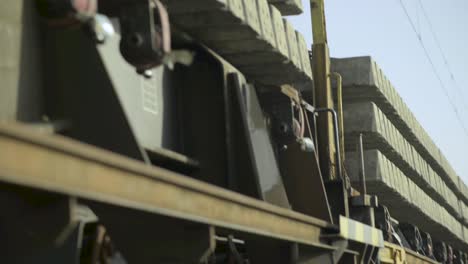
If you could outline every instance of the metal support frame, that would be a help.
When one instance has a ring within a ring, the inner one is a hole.
[[[334,126],[334,142],[337,148],[337,150],[335,153],[336,164],[335,164],[337,172],[337,179],[339,179],[343,180],[342,167],[341,159],[339,150],[340,148],[339,134],[338,125],[338,119],[337,114],[335,110],[330,108],[318,108],[314,109],[315,113],[320,113],[327,112],[332,114],[333,122]]]
[[[340,143],[340,147],[339,151],[341,156],[341,160],[343,163],[345,159],[345,155],[344,130],[344,123],[343,104],[343,100],[342,81],[342,77],[339,73],[335,72],[331,73],[331,75],[335,78],[336,82],[337,90],[336,94],[337,98],[337,107],[338,123]]]
[[[2,252],[2,260],[6,263],[20,263],[24,264],[35,263],[68,263],[79,264],[80,250],[84,247],[82,239],[85,235],[85,225],[96,223],[97,218],[88,208],[78,204],[76,199],[53,193],[45,193],[35,189],[18,187],[10,184],[1,184],[0,205],[2,209],[0,216],[0,234],[2,238],[0,245]]]
[[[277,158],[286,190],[288,199],[293,210],[314,217],[333,223],[330,207],[316,151],[312,146],[312,151],[305,151],[301,142],[301,138],[294,134],[292,129],[294,117],[293,110],[294,105],[299,108],[304,112],[304,122],[306,126],[303,137],[306,138],[313,138],[313,134],[310,128],[309,120],[314,118],[314,112],[315,108],[303,100],[297,90],[290,86],[285,85],[281,87],[281,91],[270,91],[261,93],[259,97],[263,100],[264,110],[271,119],[271,126],[273,129],[274,140],[277,144]],[[309,202],[312,200],[316,201],[313,203]]]
[[[310,4],[311,10],[313,39],[312,52],[313,72],[314,76],[315,98],[315,107],[322,108],[333,109],[333,102],[330,78],[330,59],[327,38],[324,8],[324,0],[311,0]],[[331,180],[338,178],[337,171],[335,171],[334,166],[338,161],[336,159],[336,144],[333,139],[334,135],[332,116],[328,115],[319,118],[317,124],[319,128],[318,135],[318,148],[321,168],[324,176]]]
[[[364,196],[367,194],[366,181],[366,177],[364,161],[364,157],[363,140],[363,136],[362,132],[359,136],[358,146],[359,154],[359,170],[358,175],[360,175],[361,191]]]
[[[152,167],[140,162],[60,136],[39,134],[19,125],[0,125],[0,182],[32,188],[50,193],[57,193],[112,207],[128,208],[132,212],[143,212],[215,227],[244,237],[259,244],[268,238],[272,241],[294,242],[314,249],[329,248],[329,246],[321,243],[320,236],[323,229],[332,229],[336,228],[326,222],[281,208],[217,187],[156,167]]]
[[[334,109],[333,100],[330,77],[331,75],[329,49],[327,41],[327,37],[324,7],[324,0],[310,0],[312,24],[313,43],[312,48],[312,59],[314,79],[314,101],[316,109],[315,112],[327,112],[328,114],[319,117],[316,124],[318,128],[317,133],[318,152],[322,174],[327,181],[326,185],[329,201],[332,206],[332,216],[335,221],[338,221],[340,215],[349,216],[348,195],[348,188],[346,179],[342,172],[342,166],[340,150],[339,127],[337,114]]]

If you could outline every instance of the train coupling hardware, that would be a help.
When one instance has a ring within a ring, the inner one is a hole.
[[[98,4],[97,0],[36,0],[36,4],[40,15],[45,18],[48,25],[54,27],[60,27],[64,28],[75,27],[85,25],[86,30],[91,33],[96,42],[100,43],[104,43],[107,38],[114,36],[115,32],[113,24],[106,15],[98,13]]]
[[[167,65],[171,70],[176,62],[187,66],[193,62],[194,56],[189,50],[171,50],[171,32],[168,12],[162,3],[158,0],[146,0],[130,2],[120,1],[111,1],[85,0],[36,0],[39,12],[42,16],[46,18],[49,25],[54,26],[70,27],[84,24],[96,42],[102,44],[109,38],[114,36],[116,31],[114,25],[109,17],[117,17],[119,21],[118,26],[120,33],[120,51],[124,59],[135,68],[138,73],[148,78],[152,77],[152,69],[162,65]],[[98,13],[98,4],[100,9],[103,13]]]
[[[292,116],[292,131],[297,143],[300,145],[302,151],[309,152],[315,152],[315,147],[313,139],[311,138],[312,134],[310,130],[310,125],[308,116],[308,112],[312,113],[314,108],[303,100],[297,90],[291,86],[287,85],[283,85],[281,88],[281,92],[290,99],[291,103],[293,107]]]
[[[215,236],[216,242],[216,250],[213,255],[210,256],[208,263],[212,264],[225,263],[242,264],[246,264],[250,263],[247,257],[245,246],[245,241],[236,238],[232,235],[228,235],[227,237],[221,236]]]
[[[151,69],[163,64],[165,55],[171,52],[171,36],[169,18],[167,11],[159,0],[153,0],[149,1],[141,1],[126,5],[120,9],[119,19],[121,32],[120,51],[125,60],[136,68],[136,71],[146,77],[151,77]]]
[[[184,50],[172,50],[171,45],[171,30],[168,12],[162,3],[158,0],[145,0],[126,4],[121,7],[119,11],[120,30],[121,32],[120,51],[125,60],[132,65],[133,65],[138,73],[148,78],[152,77],[152,69],[162,65],[167,65],[171,70],[176,62],[188,66],[193,62],[193,55],[190,51]]]

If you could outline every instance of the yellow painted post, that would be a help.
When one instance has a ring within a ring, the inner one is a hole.
[[[318,108],[329,108],[333,109],[333,100],[330,79],[330,61],[329,50],[327,40],[326,26],[324,8],[324,0],[310,0],[312,23],[313,42],[312,49],[312,57],[315,89],[314,94],[315,106]],[[334,140],[334,131],[332,115],[327,112],[317,118],[318,134],[318,147],[321,169],[325,178],[329,180],[335,180],[338,178],[336,168],[336,158],[335,160],[336,146]]]

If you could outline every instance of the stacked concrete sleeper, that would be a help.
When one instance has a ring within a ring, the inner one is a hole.
[[[468,203],[468,192],[467,188],[454,171],[444,156],[418,122],[414,116],[398,94],[387,78],[383,75],[382,71],[375,62],[369,57],[355,57],[357,58],[335,59],[332,60],[332,66],[333,70],[342,73],[345,88],[344,91],[344,96],[347,103],[366,101],[372,101],[384,112],[387,117],[431,166],[444,180],[449,187]]]
[[[461,215],[459,201],[456,195],[434,171],[412,146],[402,135],[379,108],[373,102],[359,102],[346,105],[345,118],[345,131],[346,141],[345,148],[349,151],[355,150],[358,134],[363,132],[365,140],[365,149],[379,149],[389,159],[402,171],[427,193],[433,193],[432,197],[440,204],[444,205],[456,218],[461,219]]]
[[[228,0],[163,0],[168,3],[171,2],[170,5],[177,8],[178,10],[182,9],[191,11],[191,12],[210,9],[213,7],[221,7],[228,4]],[[277,9],[284,15],[300,15],[303,11],[302,0],[268,0],[268,3],[272,5]]]
[[[312,82],[312,72],[307,48],[303,36],[295,30],[287,20],[283,19],[282,15],[288,14],[288,12],[281,13],[275,6],[296,5],[302,1],[264,0],[183,0],[179,1],[169,0],[163,0],[168,9],[172,23],[219,54],[246,75],[250,80],[269,85],[291,84],[308,82]]]
[[[390,161],[379,150],[365,150],[367,181],[367,185],[368,189],[371,193],[378,194],[380,202],[388,207],[393,217],[403,222],[416,223],[423,230],[430,233],[437,238],[458,246],[464,248],[463,225],[442,206],[434,200]],[[347,155],[348,171],[357,171],[357,167],[358,156],[356,152],[352,152]],[[352,181],[356,183],[359,179],[355,173],[350,173]]]
[[[387,204],[391,208],[391,212],[398,220],[409,222],[419,226],[425,231],[434,235],[436,239],[444,240],[465,249],[468,248],[468,189],[427,134],[377,65],[370,57],[360,57],[356,58],[336,59],[332,60],[332,70],[338,72],[343,76],[344,86],[343,90],[345,118],[345,146],[347,150],[346,164],[348,173],[353,181],[358,181],[356,149],[357,135],[363,132],[366,152],[366,168],[368,172],[368,189],[379,196],[383,204]]]

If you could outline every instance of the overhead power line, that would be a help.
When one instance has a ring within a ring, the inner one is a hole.
[[[443,50],[439,40],[435,32],[434,28],[430,19],[427,13],[421,0],[418,0],[420,6],[422,11],[425,18],[428,23],[431,34],[441,54],[446,68],[449,73],[450,77],[461,96],[462,97],[462,101],[466,111],[468,111],[468,107],[465,100],[466,99],[465,95],[463,91],[456,80],[451,67],[450,66],[446,56]]]
[[[447,98],[458,121],[463,130],[466,137],[468,138],[468,130],[461,118],[460,113],[456,105],[450,96],[448,91],[442,80],[428,51],[422,39],[421,35],[418,31],[409,14],[402,0],[399,0],[399,4],[400,4],[415,34],[421,47],[423,50],[425,55],[431,66],[432,70],[436,76],[439,82],[441,87],[444,94]]]

